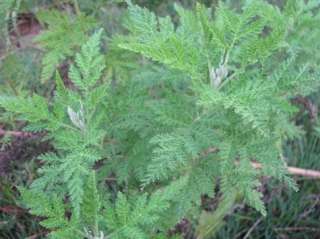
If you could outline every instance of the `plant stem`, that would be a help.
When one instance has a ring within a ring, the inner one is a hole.
[[[32,133],[28,132],[16,131],[7,131],[0,128],[0,137],[3,136],[10,136],[20,138],[28,138],[33,137],[39,135],[39,134]]]
[[[211,212],[203,211],[200,216],[199,223],[199,224],[196,229],[196,238],[199,239],[203,239],[207,238],[212,235],[223,226],[224,222],[223,220],[225,216],[229,213],[233,206],[235,202],[237,197],[237,193],[235,192],[230,192],[232,193],[228,193],[228,195],[224,195],[221,201],[218,205],[218,207],[213,213]]]
[[[73,3],[75,11],[78,16],[81,15],[81,11],[79,5],[78,0],[73,0]]]

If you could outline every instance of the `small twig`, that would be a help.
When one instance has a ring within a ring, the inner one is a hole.
[[[293,167],[287,167],[287,169],[290,174],[304,177],[316,179],[320,179],[320,171],[314,170],[305,169],[301,168]],[[212,153],[218,153],[219,151],[219,149],[214,147],[211,147],[202,153],[202,156],[206,156]],[[255,162],[251,162],[251,165],[256,169],[260,169],[262,168],[262,164]],[[237,164],[240,162],[236,161],[236,165]]]
[[[249,237],[250,235],[253,231],[258,225],[262,220],[262,217],[260,217],[251,227],[247,232],[243,238],[244,239],[250,238]]]
[[[309,209],[305,211],[301,214],[300,214],[298,218],[301,219],[306,218],[310,213],[314,212],[315,207],[318,205],[319,205],[319,199],[317,198],[313,203],[310,208],[307,208]]]
[[[0,207],[0,212],[13,215],[18,215],[23,213],[24,211],[25,210],[21,208],[14,205],[5,205],[7,206]]]
[[[27,138],[36,136],[37,134],[32,133],[28,132],[16,131],[7,131],[0,128],[0,137],[3,136],[10,136],[20,138]]]
[[[290,232],[290,231],[294,232],[299,231],[311,231],[316,232],[320,231],[320,229],[319,228],[305,227],[286,227],[284,228],[276,228],[273,230],[278,231],[285,231]]]
[[[310,178],[320,179],[320,171],[305,169],[294,167],[287,167],[288,172],[293,175],[301,176],[305,177]],[[261,169],[262,167],[262,165],[260,163],[252,162],[252,166],[257,169]]]

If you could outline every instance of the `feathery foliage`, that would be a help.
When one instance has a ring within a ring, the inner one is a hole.
[[[83,15],[75,16],[55,10],[43,10],[38,13],[37,16],[42,23],[48,26],[48,29],[43,32],[36,38],[36,42],[38,42],[46,51],[45,55],[43,58],[43,66],[41,80],[45,81],[51,78],[57,67],[65,60],[74,55],[75,51],[79,47],[87,41],[86,33],[96,27],[96,21],[92,18],[88,16]]]
[[[100,39],[102,32],[100,31],[93,35],[87,43],[82,48],[81,53],[76,55],[76,66],[73,66],[69,76],[76,86],[79,86],[79,92],[68,92],[64,87],[60,77],[57,74],[57,91],[52,104],[48,105],[48,102],[42,97],[38,95],[34,95],[26,99],[19,97],[5,97],[1,98],[1,104],[5,109],[19,114],[21,119],[29,122],[27,129],[34,131],[43,130],[48,130],[48,138],[52,138],[55,147],[60,150],[58,154],[49,153],[40,158],[47,164],[40,171],[43,176],[39,178],[34,182],[33,187],[40,191],[47,188],[51,189],[58,185],[65,185],[64,191],[70,196],[74,210],[79,217],[80,205],[83,199],[85,180],[95,162],[100,159],[100,145],[105,133],[97,127],[101,122],[101,118],[96,116],[99,105],[99,99],[104,97],[105,92],[103,87],[95,86],[98,80],[104,67],[103,58],[100,54],[99,49]],[[95,66],[95,71],[87,71],[91,68]],[[83,84],[84,80],[88,83],[85,87]]]
[[[192,111],[197,114],[197,118],[191,115],[189,117],[197,120],[188,122],[193,128],[197,126],[212,131],[212,147],[219,148],[219,155],[223,161],[218,160],[223,181],[223,190],[227,191],[231,188],[239,188],[248,203],[264,213],[263,206],[255,189],[258,185],[256,170],[250,166],[250,161],[254,158],[264,164],[266,170],[271,171],[277,169],[273,176],[286,180],[284,165],[279,158],[281,142],[286,136],[296,135],[297,131],[289,121],[290,117],[294,112],[293,108],[286,102],[291,95],[283,96],[278,81],[271,78],[266,79],[263,64],[267,64],[269,57],[275,50],[283,50],[286,31],[284,17],[276,7],[259,1],[254,1],[244,7],[240,15],[234,12],[221,3],[217,9],[213,18],[208,9],[199,4],[194,12],[175,6],[180,18],[180,25],[175,29],[169,18],[158,18],[152,13],[129,2],[129,15],[125,25],[131,33],[128,37],[123,38],[120,47],[140,53],[173,69],[177,69],[185,73],[190,77],[189,90],[194,93]],[[197,156],[204,148],[198,148],[194,145],[193,140],[198,144],[198,140],[182,136],[178,132],[171,135],[165,135],[154,138],[150,142],[157,142],[158,146],[154,150],[154,158],[147,170],[148,182],[158,180],[162,177],[168,177],[172,170],[175,177],[180,167],[185,173],[185,167],[200,160]],[[261,67],[256,67],[252,70],[248,69],[252,64],[261,64]],[[286,92],[290,89],[288,85],[292,85],[296,83],[286,81]],[[240,161],[238,166],[234,165],[236,159]],[[271,29],[269,33],[264,32],[267,27]],[[261,150],[265,146],[268,150]],[[211,125],[206,124],[211,120]],[[187,133],[192,130],[187,128]]]
[[[319,69],[316,63],[319,59],[315,56],[307,60],[310,53],[301,43],[303,37],[297,28],[307,24],[310,32],[315,28],[314,18],[309,17],[317,2],[289,1],[283,10],[262,0],[248,1],[239,9],[234,9],[222,1],[212,9],[198,3],[193,10],[174,5],[180,22],[175,22],[169,17],[158,17],[152,12],[128,1],[128,13],[123,22],[128,35],[117,35],[107,41],[105,45],[115,52],[132,52],[138,55],[123,60],[123,55],[108,60],[109,52],[104,55],[101,50],[103,30],[96,31],[88,40],[87,35],[96,25],[91,18],[84,15],[71,16],[52,10],[39,13],[40,19],[49,28],[36,39],[48,51],[44,57],[42,79],[50,78],[60,63],[68,58],[71,62],[68,77],[72,83],[72,87],[67,87],[57,71],[54,96],[50,100],[35,94],[29,97],[19,96],[1,96],[0,105],[6,110],[18,115],[18,119],[27,122],[26,131],[46,131],[46,139],[50,139],[56,151],[40,156],[43,165],[39,170],[39,177],[32,183],[30,191],[22,189],[23,200],[32,213],[45,218],[41,224],[51,230],[51,238],[104,238],[121,239],[178,238],[167,233],[184,217],[196,223],[195,232],[198,238],[206,238],[220,226],[224,216],[237,200],[242,200],[265,216],[267,212],[261,199],[262,194],[259,190],[261,176],[268,176],[287,183],[291,188],[296,189],[295,183],[288,175],[282,150],[284,141],[301,136],[302,130],[291,120],[298,110],[291,102],[297,96],[307,96],[319,87]],[[203,196],[216,197],[216,190],[223,199],[214,213],[203,211],[201,200]],[[115,71],[122,70],[126,73],[117,77],[116,73],[105,70],[114,69],[113,63],[132,59],[136,62],[121,63]],[[251,162],[261,163],[263,169],[257,170]]]

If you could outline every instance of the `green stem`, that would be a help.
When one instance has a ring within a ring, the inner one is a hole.
[[[99,231],[98,220],[98,209],[99,211],[98,205],[95,206],[97,206],[95,215],[94,216],[94,226],[93,224],[94,235],[98,235]],[[95,192],[98,198],[98,192],[96,191],[97,189],[96,174],[94,170],[92,172],[92,187],[94,188]]]
[[[79,16],[81,15],[81,11],[79,5],[78,0],[73,0],[73,3],[75,11],[78,17]]]
[[[228,195],[224,195],[216,210],[212,213],[211,212],[203,211],[200,216],[199,223],[199,224],[196,229],[196,233],[197,239],[204,239],[215,234],[224,224],[223,220],[227,213],[229,213],[233,206],[235,202],[237,197],[237,193],[233,192],[235,193],[229,193]]]

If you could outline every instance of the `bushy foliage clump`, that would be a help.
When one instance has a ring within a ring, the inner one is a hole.
[[[319,6],[313,1],[288,1],[282,10],[264,1],[246,1],[240,9],[233,9],[222,1],[211,9],[198,3],[192,11],[175,4],[175,10],[179,17],[179,23],[173,22],[170,17],[158,17],[147,9],[127,1],[128,11],[123,23],[127,33],[118,35],[106,40],[104,30],[95,30],[89,38],[87,33],[98,27],[95,21],[81,14],[71,18],[59,12],[50,10],[39,14],[41,21],[48,25],[48,29],[36,38],[44,50],[42,79],[46,80],[55,75],[55,94],[49,99],[35,93],[30,96],[1,96],[0,103],[2,108],[17,115],[18,119],[28,122],[24,130],[36,132],[44,131],[56,150],[41,156],[42,166],[39,170],[39,176],[28,189],[21,188],[22,199],[32,214],[46,218],[40,224],[49,229],[51,238],[110,238],[114,239],[175,238],[167,232],[184,217],[195,222],[197,238],[204,238],[212,233],[235,202],[242,200],[265,216],[266,212],[259,190],[261,176],[273,177],[295,189],[295,184],[288,175],[282,149],[284,141],[300,136],[303,131],[291,121],[298,109],[290,102],[297,96],[306,96],[315,91],[320,84],[318,60],[315,56],[308,61],[309,50],[303,45],[312,43],[313,35],[306,39],[299,33],[300,28],[315,29],[315,20],[320,18],[312,11]],[[201,210],[201,196],[214,197],[218,187],[222,200],[214,213]],[[66,59],[70,62],[68,77],[72,84],[68,88],[56,68]],[[118,77],[110,64],[109,58],[123,61],[134,60],[131,65],[122,63],[125,73]],[[254,167],[253,162],[262,164],[261,171]]]

